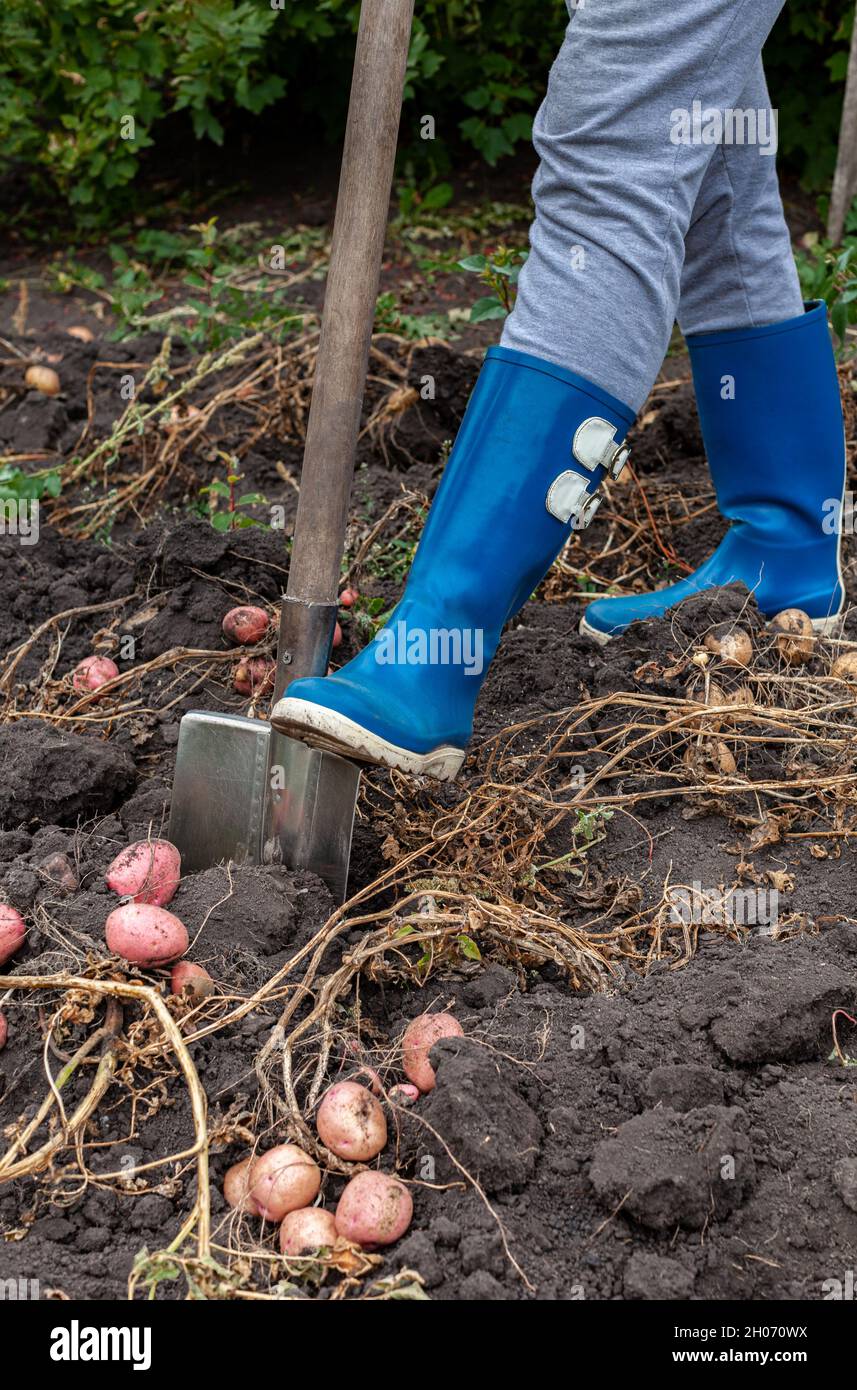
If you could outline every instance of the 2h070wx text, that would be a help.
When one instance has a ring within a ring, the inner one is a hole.
[[[719,1328],[691,1327],[674,1327],[675,1338],[697,1339],[705,1341],[719,1337],[726,1340],[747,1339],[791,1339],[805,1338],[807,1334],[807,1326],[784,1326],[768,1325],[739,1327],[724,1325]]]

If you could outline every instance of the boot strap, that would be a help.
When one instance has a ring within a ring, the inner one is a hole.
[[[575,433],[572,452],[577,462],[590,472],[602,466],[612,479],[618,478],[628,459],[631,450],[624,444],[617,444],[614,437],[617,427],[599,417],[592,417],[582,422]],[[548,490],[546,505],[549,512],[565,524],[570,521],[574,530],[587,529],[603,500],[596,491],[588,492],[586,476],[572,470],[566,470],[555,479]]]
[[[630,449],[624,444],[617,444],[615,440],[616,426],[599,417],[591,417],[581,423],[575,433],[572,451],[575,458],[584,468],[591,472],[598,467],[604,467],[614,479],[618,477],[629,457]]]
[[[574,530],[584,530],[590,523],[603,499],[598,494],[587,490],[587,479],[583,475],[572,470],[567,470],[558,476],[551,485],[546,498],[547,510],[563,523],[571,523]]]

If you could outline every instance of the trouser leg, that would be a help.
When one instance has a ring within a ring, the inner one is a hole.
[[[535,354],[586,377],[639,410],[662,364],[678,309],[687,236],[706,173],[717,148],[693,128],[693,111],[734,109],[759,63],[760,51],[784,0],[681,0],[655,5],[633,0],[587,0],[570,23],[534,126],[534,143],[541,160],[533,186],[536,214],[530,235],[531,253],[520,277],[516,307],[505,324],[502,345]]]
[[[685,256],[677,318],[684,334],[697,334],[737,328],[753,328],[782,322],[802,313],[802,295],[792,252],[790,235],[784,218],[776,169],[775,146],[757,138],[755,143],[724,142],[715,149],[702,182],[685,240]],[[776,127],[760,58],[738,103],[746,122],[755,122],[757,130],[774,131]]]

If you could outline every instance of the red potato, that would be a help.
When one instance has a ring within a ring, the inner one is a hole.
[[[413,1203],[408,1189],[396,1179],[375,1170],[367,1170],[357,1174],[344,1188],[335,1212],[336,1231],[339,1235],[356,1244],[368,1247],[390,1245],[401,1237],[412,1223]]]
[[[166,839],[154,839],[134,842],[116,856],[108,868],[105,878],[108,887],[122,897],[130,897],[133,902],[163,907],[171,901],[179,885],[181,876],[181,860],[179,850]]]
[[[216,990],[216,985],[205,968],[193,962],[182,960],[174,965],[171,972],[171,994],[176,995],[188,994],[194,1002],[200,1002],[205,998],[210,997]]]
[[[278,1222],[290,1212],[308,1206],[317,1196],[321,1183],[321,1172],[317,1164],[295,1144],[282,1144],[268,1151],[254,1161],[251,1175],[250,1192],[259,1209],[260,1214],[267,1220]]]
[[[393,1087],[389,1094],[392,1102],[401,1106],[407,1107],[414,1104],[420,1097],[421,1093],[418,1087],[410,1083],[402,1083]]]
[[[442,1038],[463,1036],[463,1027],[453,1015],[446,1013],[420,1015],[409,1024],[405,1032],[402,1045],[403,1067],[408,1078],[423,1092],[431,1091],[435,1087],[436,1074],[429,1060],[430,1049]]]
[[[235,645],[253,645],[265,638],[269,625],[269,618],[264,609],[252,606],[240,606],[229,611],[223,619],[222,630],[228,641]]]
[[[93,655],[84,659],[75,667],[72,677],[72,684],[75,691],[82,694],[95,691],[119,675],[119,667],[109,658],[97,655]]]
[[[279,1247],[282,1255],[297,1256],[311,1254],[320,1248],[333,1246],[337,1238],[336,1224],[333,1214],[319,1207],[314,1207],[296,1210],[287,1214],[280,1227],[279,1236]]]
[[[8,1028],[7,1021],[4,1014],[0,1011],[0,1051],[5,1047],[8,1035]]]
[[[357,590],[347,588],[339,595],[339,602],[341,606],[348,608],[352,607],[358,599],[359,595]]]
[[[253,1158],[247,1157],[229,1168],[224,1176],[223,1183],[223,1196],[231,1207],[252,1216],[261,1216],[260,1209],[250,1193]]]
[[[187,930],[179,918],[159,907],[146,904],[129,903],[117,908],[108,916],[105,926],[106,941],[109,950],[135,964],[146,966],[157,966],[171,963],[186,953],[189,943]]]
[[[7,904],[0,904],[0,965],[6,962],[23,944],[26,934],[26,925],[20,913],[13,907]]]
[[[332,641],[332,646],[334,649],[340,646],[343,639],[342,629],[338,621],[335,624],[334,633]]]
[[[233,679],[234,690],[245,696],[265,694],[273,688],[276,669],[275,661],[261,657],[253,657],[239,663],[234,672]]]
[[[383,1111],[377,1099],[364,1087],[353,1081],[342,1081],[331,1086],[322,1099],[316,1119],[317,1131],[322,1142],[332,1153],[355,1162],[367,1161],[381,1152],[387,1141],[387,1125]]]

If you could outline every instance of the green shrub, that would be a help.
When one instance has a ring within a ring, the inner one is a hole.
[[[829,186],[835,166],[841,108],[855,6],[852,0],[788,0],[767,44],[764,55],[773,105],[779,109],[779,141],[780,163],[796,171],[806,189],[815,192]]]
[[[185,116],[188,137],[220,142],[236,110],[257,114],[287,94],[290,110],[338,142],[345,113],[359,4],[354,0],[154,0],[144,9],[145,0],[5,0],[0,12],[0,163],[20,165],[38,192],[70,203],[78,224],[102,222],[128,210],[142,155],[156,142],[168,118]],[[418,183],[431,187],[452,170],[462,141],[493,165],[529,139],[532,121],[568,19],[563,0],[536,6],[532,0],[419,0],[411,45],[402,126],[402,159]],[[818,190],[830,182],[854,0],[789,0],[765,49],[773,102],[780,109],[780,151],[810,189]],[[425,139],[424,115],[435,120],[435,139]]]
[[[6,0],[0,16],[0,143],[5,159],[24,162],[35,183],[60,194],[82,212],[117,200],[115,195],[135,178],[141,153],[153,143],[152,129],[171,111],[188,111],[194,136],[222,141],[224,128],[218,113],[231,104],[257,113],[284,93],[284,80],[270,70],[266,40],[277,19],[276,12],[249,0],[170,0],[142,9],[140,0],[65,0],[55,5],[45,0]]]

